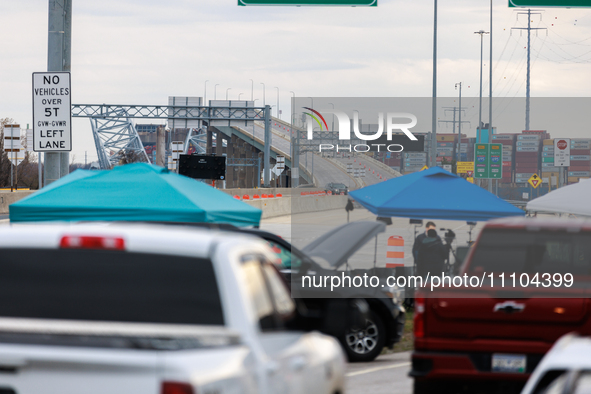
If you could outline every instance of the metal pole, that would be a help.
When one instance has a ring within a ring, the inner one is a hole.
[[[13,170],[14,172],[13,166],[15,162],[14,151],[13,136],[14,130],[12,125],[10,125],[10,142],[11,140],[10,149],[12,157],[12,160],[10,160],[10,164],[9,168],[10,168],[11,188],[11,193],[13,190]]]
[[[48,0],[48,56],[47,71],[70,71],[71,57],[71,20],[72,0]],[[67,173],[69,155],[65,154],[62,162],[62,152],[47,152],[45,155],[45,164],[44,168],[45,178],[45,184],[48,185]],[[66,171],[62,172],[63,168],[65,163]]]
[[[481,38],[480,69],[480,81],[479,102],[479,117],[478,128],[479,129],[481,134],[482,116],[482,86],[483,74],[482,76],[483,70],[483,35],[488,33],[483,30],[479,30],[481,31],[475,32],[475,34],[479,34]],[[479,142],[481,141],[476,141]]]
[[[215,84],[214,89],[214,100],[217,100],[217,86],[219,86],[219,84]]]
[[[230,89],[231,91],[231,88],[227,88],[226,93],[226,102],[228,99],[228,93]]]
[[[291,183],[291,187],[294,188],[299,186],[299,147],[297,143],[298,141],[297,139],[299,134],[295,129],[295,109],[296,97],[295,92],[291,91],[289,92],[293,95],[292,100],[291,111],[292,119],[290,141],[291,147],[290,147],[292,167],[291,171],[292,175]],[[294,132],[297,133],[294,139]]]
[[[489,121],[488,144],[492,143],[493,124],[492,115],[492,79],[493,57],[493,2],[494,1],[490,0],[490,49],[489,72]],[[492,182],[489,181],[488,187],[488,191],[492,193]]]
[[[460,162],[460,153],[461,133],[461,122],[462,124],[461,118],[461,114],[462,110],[461,101],[462,96],[461,94],[462,84],[461,82],[456,84],[456,88],[459,84],[459,109],[458,134],[458,149],[456,157],[456,162]],[[454,113],[455,115],[455,110]]]
[[[206,105],[205,103],[207,102],[206,98],[207,90],[207,84],[208,80],[206,80],[204,86],[205,86],[204,89],[204,103],[202,104]]]
[[[263,84],[263,106],[266,106],[266,88],[264,83],[260,83],[262,86]]]
[[[270,187],[270,147],[272,142],[271,129],[271,107],[265,104],[265,114],[264,112],[265,120],[265,125],[264,144],[265,142],[264,151],[264,162],[263,179],[264,187]]]
[[[432,104],[432,126],[431,145],[430,157],[431,167],[436,166],[436,130],[437,120],[436,116],[437,96],[437,91],[436,87],[437,79],[437,0],[434,0],[434,18],[433,41],[433,81]]]
[[[251,80],[251,101],[255,100],[254,99],[253,95],[254,93],[254,83],[253,79],[249,79]]]
[[[530,116],[530,52],[531,20],[531,9],[528,9],[528,17],[527,40],[527,72],[526,79],[526,113],[525,126],[525,130],[530,130],[530,124],[529,120]]]

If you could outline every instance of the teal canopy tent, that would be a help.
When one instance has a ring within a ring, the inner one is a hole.
[[[10,222],[53,221],[131,221],[227,223],[239,226],[259,226],[262,211],[236,199],[231,196],[204,183],[170,172],[165,168],[143,163],[138,163],[120,166],[108,171],[78,170],[10,206]]]

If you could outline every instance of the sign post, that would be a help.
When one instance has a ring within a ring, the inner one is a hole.
[[[71,103],[70,72],[40,72],[38,73],[33,73],[33,150],[36,152],[68,152],[72,150],[71,139],[72,130],[71,125]]]

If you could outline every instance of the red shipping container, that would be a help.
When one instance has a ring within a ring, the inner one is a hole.
[[[572,166],[568,167],[568,171],[591,171],[591,165],[583,166],[574,166],[570,165]]]
[[[531,173],[536,172],[539,170],[538,167],[516,167],[515,170],[515,172],[520,173]]]
[[[535,157],[532,157],[518,158],[516,156],[515,163],[537,163],[539,162],[539,158]]]
[[[536,157],[536,159],[539,155],[539,152],[516,152],[515,154],[515,158],[527,158]]]
[[[571,149],[570,154],[573,155],[590,155],[591,153],[591,149]]]

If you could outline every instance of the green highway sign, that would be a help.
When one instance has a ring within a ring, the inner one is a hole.
[[[238,0],[238,5],[241,6],[354,6],[352,7],[361,6],[369,6],[376,7],[378,0]]]
[[[474,178],[485,179],[502,179],[502,144],[475,143],[474,170]]]
[[[558,7],[562,8],[581,7],[591,7],[591,0],[508,0],[509,7]]]

